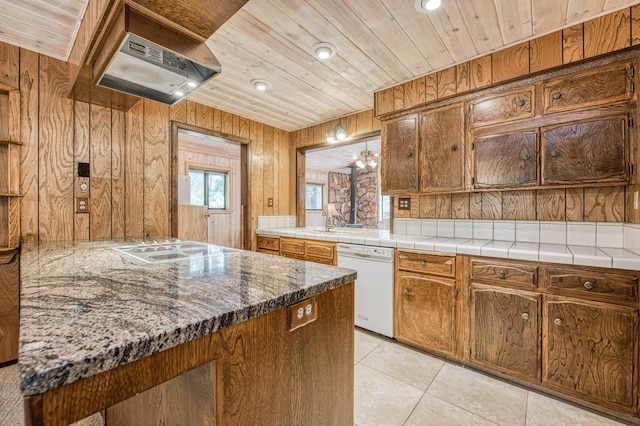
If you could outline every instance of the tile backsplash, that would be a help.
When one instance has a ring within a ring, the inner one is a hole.
[[[258,216],[258,221],[257,228],[260,229],[289,228],[296,228],[296,216],[284,215],[286,216]]]
[[[401,219],[394,219],[394,234],[416,236],[458,238],[481,240],[508,241],[520,243],[543,244],[556,244],[574,246],[586,246],[616,248],[625,248],[629,250],[640,252],[640,225],[603,222],[563,222],[551,221],[473,220],[429,219]]]

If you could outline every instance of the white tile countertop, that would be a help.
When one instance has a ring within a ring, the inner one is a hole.
[[[290,237],[386,247],[483,256],[512,259],[615,268],[640,271],[640,226],[631,224],[583,222],[577,223],[563,222],[497,221],[418,219],[396,219],[394,223],[395,233],[386,230],[347,228],[333,228],[328,232],[322,227],[292,228],[258,228],[257,235]]]

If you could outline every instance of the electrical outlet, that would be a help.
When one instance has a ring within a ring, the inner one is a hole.
[[[75,212],[78,213],[89,213],[89,199],[87,198],[76,198]]]
[[[398,203],[398,210],[409,210],[412,208],[410,207],[411,199],[409,198],[399,198]]]
[[[268,198],[268,207],[273,207],[274,205],[274,199],[272,198]]]
[[[314,297],[305,301],[289,306],[289,331],[293,331],[310,323],[316,320],[318,316],[318,312],[316,300]]]

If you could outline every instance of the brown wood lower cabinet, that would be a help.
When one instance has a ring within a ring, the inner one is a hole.
[[[256,251],[262,253],[276,255],[280,255],[280,237],[260,236],[260,234],[257,238],[257,247]]]
[[[601,405],[631,413],[637,413],[637,359],[638,309],[586,301],[572,300],[550,295],[544,302],[543,320],[544,330],[543,384],[548,387]]]
[[[531,292],[475,284],[471,284],[471,308],[470,317],[471,341],[469,352],[471,361],[479,364],[522,379],[540,382],[541,339],[539,319],[540,315],[541,295]]]
[[[332,242],[321,241],[284,237],[280,237],[279,241],[280,253],[281,256],[331,265],[337,265],[336,244]]]
[[[452,265],[452,269],[447,268],[438,270],[455,270],[455,257],[436,256],[424,255],[422,260],[420,254],[401,252],[396,253],[395,305],[394,334],[397,340],[411,344],[424,349],[448,355],[453,355],[457,349],[456,328],[456,300],[458,292],[454,273],[444,273],[444,277],[433,274],[414,272],[412,267],[414,263],[425,265],[426,269],[430,265]],[[416,262],[403,262],[403,259],[412,259]],[[405,267],[410,270],[401,269]]]
[[[19,249],[7,251],[0,251],[0,364],[11,361],[16,360],[18,355],[19,317],[19,296],[20,292],[19,275]]]

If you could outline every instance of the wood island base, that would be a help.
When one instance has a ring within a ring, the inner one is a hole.
[[[187,424],[191,425],[254,424],[289,424],[340,425],[353,424],[354,360],[354,287],[352,283],[314,297],[317,319],[291,331],[290,307],[285,307],[145,358],[38,395],[25,397],[25,425],[65,425],[105,409],[105,425]]]

